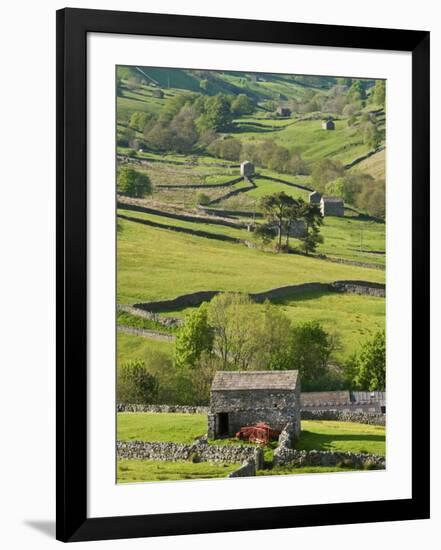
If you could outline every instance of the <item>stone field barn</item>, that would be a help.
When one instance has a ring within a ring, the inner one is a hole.
[[[298,371],[294,370],[287,371],[217,371],[212,384],[208,421],[208,438],[232,437],[244,426],[252,425],[258,422],[266,422],[274,429],[281,431],[289,421],[294,423],[296,438],[300,433],[300,383]]]

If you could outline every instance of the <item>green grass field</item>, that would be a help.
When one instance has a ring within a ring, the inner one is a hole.
[[[355,472],[354,468],[349,468],[334,466],[336,467],[312,466],[304,467],[282,466],[278,466],[271,469],[261,470],[257,471],[257,476],[280,475],[312,474],[335,473],[342,473]]]
[[[184,461],[169,462],[149,460],[119,460],[117,467],[117,483],[128,483],[160,481],[185,480],[224,478],[240,465],[235,463],[223,464],[205,462],[195,463]]]
[[[261,132],[255,131],[246,132],[243,127],[239,126],[237,136],[233,133],[231,134],[244,141],[272,139],[278,143],[291,149],[295,146],[300,150],[303,158],[308,161],[313,161],[325,157],[331,157],[342,162],[347,163],[367,152],[369,148],[363,143],[355,130],[347,126],[347,119],[343,118],[335,122],[336,127],[334,131],[326,131],[321,128],[321,120],[300,120],[279,130]]]
[[[173,353],[173,344],[167,342],[155,340],[118,332],[117,335],[117,363],[120,364],[132,360],[138,360],[136,359],[147,361],[153,353],[159,352],[171,357]]]
[[[119,303],[133,303],[157,299],[171,298],[186,293],[201,290],[214,290],[255,292],[292,284],[315,281],[320,282],[329,282],[342,279],[353,279],[380,282],[384,282],[386,276],[383,271],[334,263],[296,255],[273,254],[254,249],[249,249],[241,245],[227,243],[145,226],[121,219],[121,230],[118,234],[117,252],[118,256],[118,295],[117,299]]]
[[[375,454],[385,456],[386,447],[386,441],[385,428],[381,426],[370,425],[348,422],[326,421],[314,421],[302,420],[301,424],[302,428],[300,439],[295,448],[301,450],[314,450],[334,451]]]
[[[178,443],[192,443],[198,437],[206,433],[207,429],[207,415],[199,414],[169,413],[118,413],[117,418],[117,440],[168,441],[172,441]]]
[[[318,292],[305,292],[274,301],[294,323],[308,321],[312,319],[319,321],[327,331],[337,333],[340,338],[340,349],[335,350],[335,357],[340,360],[346,359],[360,348],[360,345],[377,331],[385,328],[385,299],[371,296],[362,296],[351,294],[346,294]]]
[[[303,420],[301,437],[295,448],[303,450],[328,450],[346,452],[361,452],[380,455],[385,455],[385,427],[348,422],[326,421],[311,421]],[[191,443],[198,437],[206,433],[207,427],[207,416],[202,414],[164,413],[118,413],[117,428],[117,440],[170,441],[181,443]],[[222,444],[240,444],[240,441],[230,439],[224,440]],[[216,439],[213,443],[220,443]]]

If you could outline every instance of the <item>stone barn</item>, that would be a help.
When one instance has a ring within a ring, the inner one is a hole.
[[[249,161],[243,161],[240,166],[240,170],[241,176],[246,177],[244,178],[252,177],[254,174],[254,164]]]
[[[337,216],[341,217],[344,216],[344,202],[342,198],[336,197],[322,197],[320,204],[320,209],[323,216]]]
[[[152,93],[153,97],[162,99],[163,97],[164,99],[164,92],[160,89],[154,89]]]
[[[309,194],[309,203],[319,205],[321,200],[322,196],[318,191],[314,191]]]
[[[334,121],[330,120],[327,120],[322,122],[322,129],[327,130],[335,130],[335,125]]]
[[[297,438],[300,433],[300,382],[297,370],[285,371],[218,371],[215,375],[211,389],[210,404],[208,418],[208,438],[233,437],[242,427],[252,425],[259,422],[266,422],[274,429],[281,431],[289,421],[294,423],[294,434]]]
[[[289,108],[281,106],[279,106],[277,110],[277,114],[280,116],[285,117],[290,117],[291,115],[291,111]]]

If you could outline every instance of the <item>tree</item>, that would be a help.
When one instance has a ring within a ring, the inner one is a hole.
[[[297,218],[303,220],[305,224],[305,235],[299,238],[301,243],[300,247],[303,252],[308,255],[310,253],[315,251],[319,243],[323,243],[323,238],[320,234],[320,228],[323,223],[323,218],[319,206],[314,204],[309,204],[299,198],[297,208]]]
[[[315,188],[323,193],[326,183],[334,180],[344,174],[344,168],[342,164],[338,161],[334,161],[328,158],[324,158],[317,161],[313,166],[311,173],[312,179],[314,183]]]
[[[383,107],[385,106],[386,92],[386,81],[384,80],[376,80],[373,92],[372,97],[374,103]]]
[[[269,245],[275,236],[274,229],[270,225],[266,224],[256,224],[253,231],[254,238],[259,242],[260,242],[263,247]]]
[[[386,383],[386,351],[385,330],[376,333],[373,338],[365,343],[362,347],[359,356],[353,359],[352,372],[356,371],[353,380],[354,386],[362,390],[373,391],[385,391]]]
[[[254,109],[253,103],[249,97],[245,94],[240,94],[231,102],[231,111],[234,115],[238,116],[253,113]]]
[[[253,316],[253,303],[247,295],[236,293],[222,293],[217,295],[211,300],[208,310],[209,323],[213,329],[214,335],[213,349],[215,353],[221,360],[223,369],[232,368],[246,370],[251,364],[258,351],[256,347],[256,339],[255,335],[258,328],[257,320]]]
[[[292,212],[293,207],[296,203],[295,199],[283,192],[279,192],[272,195],[263,196],[260,201],[260,207],[263,213],[267,216],[269,221],[275,225],[278,231],[278,244],[277,248],[279,252],[282,247],[282,233],[287,224]]]
[[[291,350],[291,354],[292,364],[296,366],[299,370],[302,385],[302,389],[306,391],[319,388],[320,384],[327,374],[328,364],[331,353],[333,349],[331,340],[319,322],[315,321],[310,321],[295,326],[292,333]]]
[[[158,383],[156,378],[148,371],[146,366],[142,360],[134,360],[123,364],[118,368],[117,391],[117,397],[119,402],[124,403],[149,403],[153,401],[157,395],[158,391]]]
[[[204,108],[204,113],[198,118],[196,122],[199,132],[201,133],[207,130],[223,131],[228,128],[232,120],[231,106],[229,97],[223,94],[218,94],[216,95],[205,99]]]
[[[206,194],[201,192],[197,194],[196,200],[198,204],[203,205],[201,206],[208,205],[210,202],[210,197]]]
[[[145,128],[149,121],[153,119],[153,115],[151,113],[135,111],[132,114],[129,120],[129,127],[140,132],[143,132]]]
[[[207,304],[203,304],[198,308],[187,315],[183,324],[177,333],[175,343],[175,362],[178,367],[194,368],[203,353],[212,351],[214,334],[213,330],[208,321],[208,309]]]
[[[152,193],[152,186],[149,178],[146,174],[139,172],[128,166],[122,166],[118,172],[118,191],[119,193],[133,197],[143,197]]]

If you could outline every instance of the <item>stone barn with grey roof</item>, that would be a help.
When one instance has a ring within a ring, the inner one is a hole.
[[[268,423],[273,429],[281,431],[289,423],[294,423],[294,437],[300,436],[300,383],[298,370],[287,370],[285,371],[218,371],[215,375],[211,389],[210,404],[208,418],[208,438],[232,437],[243,427],[262,422]]]
[[[344,202],[342,198],[336,197],[322,197],[320,203],[320,208],[322,216],[337,216],[341,217],[344,216]]]

